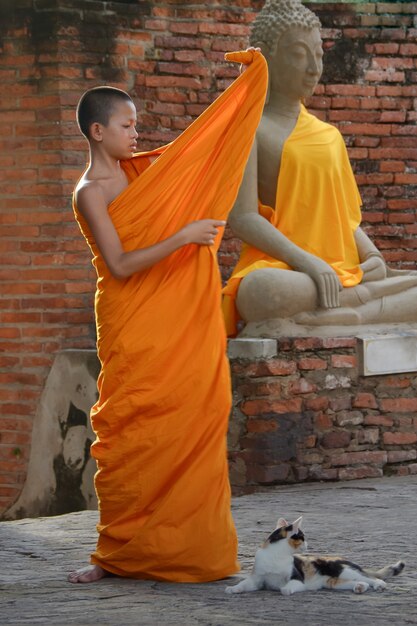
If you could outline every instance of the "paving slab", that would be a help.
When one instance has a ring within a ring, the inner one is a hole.
[[[234,580],[200,584],[177,584],[110,578],[88,585],[66,583],[66,572],[83,564],[95,543],[96,511],[86,511],[46,518],[27,519],[0,523],[0,625],[84,626],[238,626],[274,624],[285,626],[397,626],[417,624],[417,531],[417,476],[331,483],[315,483],[273,487],[233,499],[233,512],[239,535],[242,574],[249,573],[256,548],[273,529],[277,518],[283,516],[291,522],[302,513],[310,553],[342,554],[364,566],[380,566],[403,559],[407,567],[399,577],[391,580],[385,592],[357,595],[347,591],[329,591],[307,592],[285,597],[278,592],[264,591],[233,596],[224,593],[225,586]]]

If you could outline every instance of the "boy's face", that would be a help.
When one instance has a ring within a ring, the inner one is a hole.
[[[128,101],[119,101],[114,104],[107,126],[99,125],[99,129],[100,141],[108,154],[116,159],[130,159],[136,151],[137,147],[136,141],[138,136],[136,129],[137,117],[136,109],[132,102]]]

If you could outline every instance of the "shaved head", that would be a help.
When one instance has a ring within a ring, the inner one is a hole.
[[[78,125],[83,135],[90,140],[90,128],[93,123],[97,122],[106,127],[117,103],[122,102],[133,102],[130,96],[125,92],[117,88],[106,86],[91,88],[83,94],[80,99],[77,107],[76,116]]]

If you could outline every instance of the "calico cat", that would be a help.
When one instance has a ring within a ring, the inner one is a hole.
[[[296,555],[297,550],[307,549],[304,534],[301,529],[301,517],[291,524],[282,518],[278,520],[277,527],[260,549],[256,552],[254,565],[251,575],[236,585],[226,587],[225,591],[230,594],[254,591],[262,589],[279,590],[282,594],[287,595],[306,590],[332,589],[341,590],[351,590],[356,593],[365,593],[370,587],[377,591],[382,591],[386,586],[384,579],[397,575],[404,569],[404,563],[400,561],[394,564],[375,571],[364,569],[354,563],[339,557],[327,557]]]

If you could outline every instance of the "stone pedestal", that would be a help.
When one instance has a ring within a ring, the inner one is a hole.
[[[96,470],[96,463],[90,456],[90,446],[94,438],[89,417],[90,408],[97,399],[97,387],[96,382],[100,367],[95,350],[66,350],[57,354],[45,385],[35,416],[32,437],[31,451],[26,482],[16,503],[6,511],[3,517],[9,519],[61,514],[84,509],[97,509],[97,502],[93,481]]]
[[[229,345],[234,394],[233,411],[230,422],[229,445],[231,480],[235,493],[241,493],[263,485],[323,480],[346,480],[395,474],[404,475],[417,473],[417,372],[362,376],[363,342],[355,337],[284,337],[276,339],[244,339],[230,340]]]

